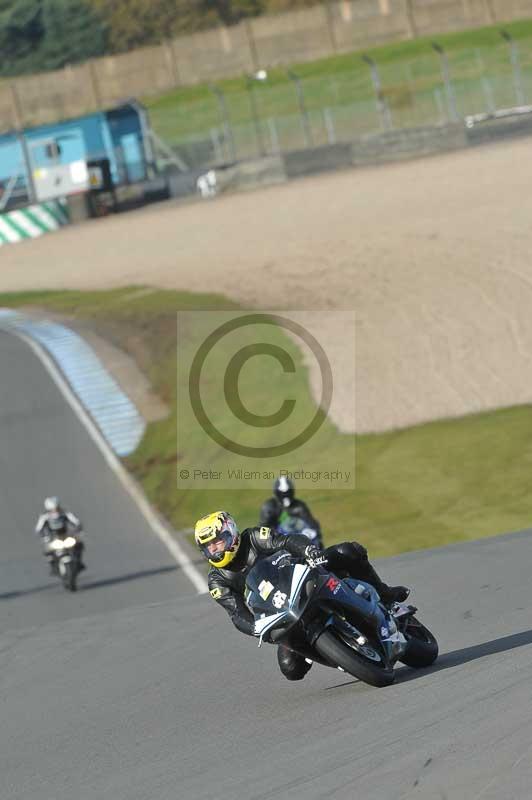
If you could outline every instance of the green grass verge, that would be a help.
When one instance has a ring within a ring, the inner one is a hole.
[[[378,556],[473,539],[528,527],[532,521],[532,492],[529,485],[532,468],[532,406],[523,406],[451,420],[441,421],[394,432],[356,437],[357,471],[356,491],[314,490],[304,494],[322,522],[328,544],[348,538],[359,538]],[[191,428],[188,436],[181,436],[178,452],[176,430],[178,393],[186,391],[186,368],[176,364],[176,310],[229,310],[236,306],[221,296],[154,290],[148,293],[131,287],[107,292],[40,292],[0,295],[0,306],[40,306],[90,322],[105,336],[133,355],[159,394],[173,410],[167,419],[151,424],[138,450],[125,463],[142,484],[150,500],[179,528],[191,527],[199,515],[222,506],[233,512],[242,526],[257,523],[257,512],[265,493],[257,491],[180,491],[176,489],[176,470],[180,464],[192,462],[215,466],[232,458],[213,445],[205,445],[205,437]],[[331,423],[326,422],[309,451],[314,469],[326,463],[325,451],[338,458],[344,448],[352,446],[353,437],[340,434]],[[275,374],[269,372],[261,361],[261,370],[246,373],[256,390],[257,403],[266,391],[275,397]],[[298,386],[297,401],[308,409],[312,404],[304,379]],[[299,358],[290,341],[279,331],[279,342]],[[222,401],[218,410],[231,430],[230,414]],[[185,335],[179,345],[183,354],[193,341]]]
[[[501,25],[390,44],[365,50],[379,65],[382,84],[382,92],[391,107],[394,125],[398,127],[438,123],[446,102],[442,86],[441,63],[430,45],[435,39],[447,50],[455,94],[460,113],[467,114],[485,110],[492,103],[499,107],[515,104],[515,99],[508,45],[500,38]],[[291,65],[302,80],[305,103],[313,121],[315,137],[319,139],[324,127],[322,113],[325,108],[331,110],[340,137],[344,128],[353,135],[378,128],[380,123],[368,66],[361,60],[361,52],[357,51],[317,61]],[[190,139],[209,138],[211,129],[223,127],[218,101],[206,83],[177,89],[162,95],[145,99],[154,128],[169,142],[184,143]],[[278,135],[282,143],[301,135],[297,96],[284,68],[271,68],[267,81],[253,83],[259,117],[266,130],[266,120],[274,118],[279,120]],[[254,135],[249,98],[245,77],[219,81],[218,86],[224,91],[230,122],[235,129],[237,149],[244,150]],[[523,80],[526,90],[532,90],[532,50],[529,46],[532,35],[532,19],[505,24],[504,28],[519,42]]]

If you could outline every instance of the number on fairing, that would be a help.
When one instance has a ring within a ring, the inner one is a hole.
[[[286,601],[287,597],[286,593],[283,593],[277,590],[272,599],[272,604],[277,608],[282,608]]]
[[[270,581],[263,580],[259,585],[258,589],[260,595],[263,600],[267,600],[274,588],[274,586]]]

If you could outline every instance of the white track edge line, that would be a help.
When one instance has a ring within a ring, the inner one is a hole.
[[[118,478],[126,490],[135,502],[153,531],[165,546],[194,586],[199,594],[208,593],[208,587],[206,579],[193,564],[188,556],[157,517],[147,499],[139,489],[117,457],[63,377],[59,369],[40,343],[13,327],[8,330],[27,343],[43,364],[66,400],[76,414],[94,442],[101,452],[108,465]]]

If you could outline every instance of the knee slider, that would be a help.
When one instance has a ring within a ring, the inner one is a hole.
[[[294,681],[303,679],[306,674],[312,665],[307,663],[304,657],[298,654],[286,647],[281,645],[278,648],[277,656],[280,669],[283,675],[289,680]]]

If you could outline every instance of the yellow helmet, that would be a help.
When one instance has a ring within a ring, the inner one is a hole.
[[[211,565],[220,568],[226,567],[236,556],[240,543],[240,535],[234,519],[227,512],[219,511],[203,517],[195,523],[195,541],[201,552]]]

